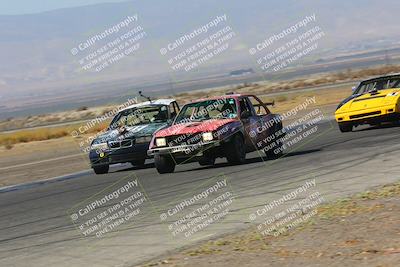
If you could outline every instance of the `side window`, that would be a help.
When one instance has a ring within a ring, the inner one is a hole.
[[[176,113],[179,113],[179,109],[180,110],[177,102],[173,102],[174,108]]]
[[[251,110],[249,106],[249,103],[247,103],[246,98],[241,98],[239,101],[240,109],[240,113],[244,113],[242,112],[247,111],[251,112]]]
[[[271,113],[269,109],[264,105],[263,104],[260,100],[252,96],[249,96],[249,100],[250,100],[255,110],[256,114],[260,116],[269,114]]]
[[[171,114],[171,118],[173,119],[175,118],[179,111],[178,107],[176,102],[172,102],[169,106],[170,114]]]
[[[253,114],[253,110],[252,112],[251,104],[249,103],[247,98],[241,98],[239,101],[240,108],[240,112],[243,113],[244,111],[248,111],[252,116]]]
[[[381,89],[387,89],[398,88],[400,84],[400,79],[398,78],[394,78],[386,80],[385,80],[383,84],[383,88]]]
[[[398,78],[396,78],[389,81],[389,87],[387,88],[399,88],[400,86],[400,79]]]

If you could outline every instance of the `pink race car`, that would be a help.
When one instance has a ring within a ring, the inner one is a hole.
[[[282,143],[280,139],[283,135],[281,117],[272,113],[266,106],[274,103],[264,103],[255,95],[233,94],[198,100],[185,105],[181,110],[170,127],[160,130],[154,134],[149,147],[148,155],[155,157],[155,165],[159,173],[173,173],[177,164],[196,161],[202,166],[213,165],[217,157],[225,157],[230,164],[241,164],[245,162],[246,154],[256,150],[263,150],[269,158],[276,158],[282,154]]]

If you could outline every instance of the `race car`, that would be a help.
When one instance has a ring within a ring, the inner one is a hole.
[[[158,99],[160,100],[149,101],[129,106],[120,112],[115,116],[106,132],[98,136],[92,141],[89,155],[91,166],[96,174],[103,174],[108,172],[110,164],[124,163],[128,162],[135,166],[141,166],[145,164],[145,160],[148,158],[147,151],[154,132],[158,130],[166,127],[171,124],[176,115],[179,111],[179,104],[173,99]]]
[[[230,164],[241,164],[245,162],[246,154],[256,150],[264,151],[268,157],[275,158],[282,154],[282,145],[277,136],[282,136],[282,124],[280,116],[272,113],[265,104],[256,95],[245,95],[232,93],[227,95],[199,100],[186,104],[179,113],[171,126],[156,132],[150,144],[148,155],[154,157],[156,170],[160,173],[170,173],[174,172],[176,165],[196,161],[202,166],[214,165],[216,158],[225,157]],[[267,146],[273,144],[274,149],[262,150]],[[267,138],[273,135],[277,138]]]
[[[335,113],[335,117],[341,132],[349,132],[353,130],[353,127],[364,124],[374,125],[378,125],[384,122],[394,122],[398,123],[400,118],[400,74],[394,74],[374,78],[363,81],[353,89],[353,94],[340,103]]]

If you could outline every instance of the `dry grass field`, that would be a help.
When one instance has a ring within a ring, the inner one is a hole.
[[[398,241],[399,232],[398,223],[400,216],[400,184],[392,184],[320,206],[317,210],[317,215],[291,231],[277,237],[270,236],[264,237],[257,230],[253,228],[200,244],[171,254],[163,259],[151,261],[140,267],[161,266],[177,267],[182,266],[196,266],[200,267],[213,266],[219,267],[226,266],[238,267],[247,266],[296,266],[300,267],[319,266],[336,266],[341,267],[364,266],[397,267],[400,259],[400,247]]]
[[[317,106],[335,105],[351,93],[350,88],[346,86],[329,89],[310,91],[302,91],[301,89],[352,81],[356,81],[368,77],[390,73],[400,72],[400,66],[391,66],[377,67],[369,69],[357,70],[349,70],[345,72],[331,73],[311,76],[307,78],[291,80],[282,82],[266,82],[240,85],[233,89],[237,93],[249,93],[260,95],[263,100],[267,102],[275,101],[276,105],[270,109],[277,113],[287,111],[292,107],[303,102],[308,97],[316,96]],[[15,144],[22,143],[54,139],[69,136],[71,132],[83,124],[76,121],[83,121],[92,119],[96,117],[101,116],[113,109],[114,105],[105,107],[95,107],[91,108],[83,107],[73,111],[60,112],[51,114],[46,114],[22,118],[10,119],[0,122],[0,131],[4,131],[15,128],[23,128],[19,130],[9,133],[0,133],[0,145],[10,150]],[[188,92],[178,94],[170,97],[174,97],[181,103],[185,103],[191,100],[201,98],[205,96],[204,90]],[[226,87],[207,90],[207,96],[213,96],[220,95],[232,91],[232,88]],[[95,133],[101,131],[106,127],[106,123],[92,128],[90,133]],[[61,126],[54,126],[40,127],[42,125],[47,125],[54,123],[66,123]],[[26,127],[39,127],[38,128],[27,130]],[[269,94],[275,94],[273,97],[265,95]]]

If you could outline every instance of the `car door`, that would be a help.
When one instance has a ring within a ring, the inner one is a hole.
[[[278,127],[277,124],[278,118],[275,117],[278,115],[273,114],[268,108],[265,103],[262,102],[258,97],[254,96],[247,96],[252,104],[252,105],[255,110],[256,115],[259,119],[259,127],[257,128],[258,136],[259,134],[258,140],[262,146],[258,146],[258,149],[261,149],[266,146],[278,136],[274,136],[276,131]]]
[[[248,151],[252,151],[256,149],[257,144],[260,140],[260,135],[256,132],[261,125],[260,117],[256,115],[251,103],[247,97],[239,97],[239,103],[240,117],[244,127],[245,141],[246,146],[248,149]]]

